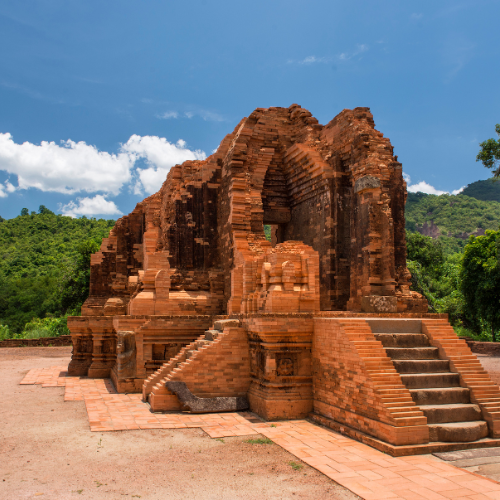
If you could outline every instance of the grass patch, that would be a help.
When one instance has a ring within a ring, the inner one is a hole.
[[[289,463],[288,461],[288,465],[290,465],[294,470],[299,471],[303,468],[303,465],[298,463],[294,461],[290,461]]]
[[[265,438],[261,438],[251,439],[246,440],[245,442],[249,444],[273,444],[273,441],[266,437]]]

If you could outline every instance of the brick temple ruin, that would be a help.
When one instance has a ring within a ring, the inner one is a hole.
[[[68,374],[111,378],[118,392],[141,392],[153,412],[185,409],[195,412],[248,408],[265,419],[290,419],[307,417],[389,451],[404,446],[428,447],[444,441],[452,446],[491,445],[500,434],[500,392],[463,341],[458,338],[444,315],[428,314],[426,299],[410,289],[410,275],[406,266],[405,217],[406,184],[389,139],[376,130],[369,108],[346,109],[324,126],[297,104],[286,108],[257,109],[224,138],[216,152],[203,161],[187,161],[172,168],[160,190],[137,205],[134,211],[119,220],[92,259],[90,294],[79,317],[68,317],[74,348]],[[271,242],[265,238],[264,224],[271,227]]]

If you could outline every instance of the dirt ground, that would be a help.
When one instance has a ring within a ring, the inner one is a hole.
[[[249,444],[244,436],[212,440],[200,429],[122,431],[90,433],[84,402],[63,402],[64,388],[43,388],[38,385],[17,385],[30,369],[67,364],[70,359],[71,347],[0,348],[0,390],[3,396],[0,411],[0,499],[44,498],[49,499],[112,499],[139,498],[148,500],[179,499],[246,499],[358,499],[358,497],[274,444]]]
[[[496,356],[490,356],[483,354],[476,354],[476,355],[486,371],[488,371],[490,377],[495,384],[500,384],[500,357]]]

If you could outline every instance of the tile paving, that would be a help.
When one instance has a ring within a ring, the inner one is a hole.
[[[140,394],[117,394],[109,379],[90,379],[83,377],[67,377],[66,366],[55,366],[50,368],[32,370],[21,380],[21,385],[39,384],[43,387],[65,387],[65,401],[85,401],[91,431],[113,431],[133,429],[147,429],[200,428],[213,438],[261,434],[327,476],[366,500],[393,499],[424,500],[500,500],[500,484],[496,482],[446,463],[431,455],[408,456],[395,458],[349,438],[304,420],[270,423],[264,422],[254,423],[237,413],[203,414],[172,413],[166,414],[154,414],[149,411],[149,405],[142,402]]]

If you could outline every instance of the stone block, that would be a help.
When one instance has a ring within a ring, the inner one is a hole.
[[[177,395],[183,407],[187,408],[192,413],[210,413],[245,411],[249,408],[248,400],[244,397],[224,397],[202,398],[193,395],[184,382],[174,381],[170,381],[166,383],[168,389]]]

